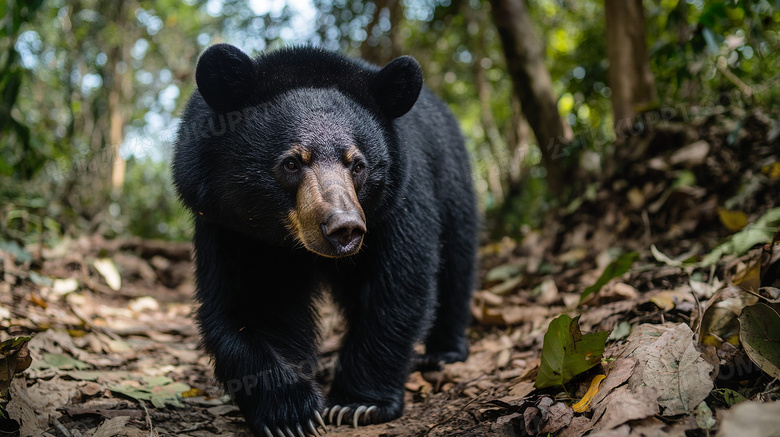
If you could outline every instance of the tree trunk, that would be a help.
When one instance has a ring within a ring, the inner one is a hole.
[[[517,96],[513,96],[512,103],[512,131],[508,132],[507,136],[509,148],[512,153],[509,171],[508,197],[519,195],[525,178],[525,170],[523,166],[529,151],[529,146],[528,142],[531,130],[526,119],[523,117],[521,105]]]
[[[495,200],[496,205],[501,205],[504,201],[504,185],[501,181],[509,179],[509,174],[505,170],[508,166],[500,161],[506,160],[509,154],[505,140],[501,135],[491,107],[491,101],[492,89],[481,61],[485,56],[484,30],[487,19],[481,11],[475,11],[468,3],[464,3],[462,7],[468,29],[478,29],[471,39],[472,45],[471,49],[474,54],[473,75],[480,107],[480,120],[485,133],[492,157],[492,165],[496,168],[488,167],[488,183]]]
[[[401,32],[401,25],[404,19],[404,9],[402,0],[390,0],[390,19],[391,23],[390,38],[390,60],[400,57],[403,53],[403,40]]]
[[[654,80],[649,64],[649,59],[645,39],[644,13],[642,0],[605,0],[606,38],[606,46],[609,63],[609,80],[612,93],[614,123],[617,133],[625,132],[630,128],[637,113],[650,106],[656,99]]]
[[[361,46],[361,57],[366,60],[375,64],[382,66],[403,54],[403,41],[401,37],[400,29],[403,19],[404,10],[401,0],[378,0],[375,2],[376,8],[371,21],[366,28],[367,37]],[[374,35],[380,20],[380,17],[383,11],[387,11],[390,20],[391,26],[389,34],[380,36]]]
[[[560,159],[566,156],[564,150],[573,137],[571,128],[559,114],[557,108],[557,99],[553,92],[551,76],[544,63],[541,41],[534,33],[524,0],[491,0],[493,19],[500,35],[509,72],[513,80],[515,92],[520,100],[523,112],[536,137],[542,156],[542,162],[547,172],[548,187],[553,194],[560,195],[568,184],[573,182],[568,171],[571,161],[567,159]]]
[[[120,148],[124,138],[123,134],[127,116],[123,107],[126,102],[127,89],[131,86],[131,69],[128,63],[131,44],[127,43],[128,38],[124,38],[126,33],[127,11],[126,2],[118,2],[115,24],[122,37],[117,41],[111,51],[112,81],[108,97],[109,135],[111,151],[109,155],[111,160],[111,192],[114,197],[121,192],[125,177],[126,163],[120,154]]]
[[[366,28],[367,35],[366,39],[361,46],[361,58],[378,65],[384,65],[383,61],[385,61],[381,55],[381,51],[379,43],[381,41],[374,35],[379,24],[380,17],[382,10],[387,6],[387,0],[376,0],[374,13],[371,21]]]

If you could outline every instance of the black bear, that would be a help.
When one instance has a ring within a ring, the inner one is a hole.
[[[213,358],[215,375],[231,393],[256,436],[318,435],[317,425],[349,423],[355,425],[388,421],[402,415],[405,378],[413,365],[430,367],[467,358],[465,330],[470,318],[469,304],[474,277],[478,224],[469,158],[457,123],[445,104],[424,87],[421,66],[411,57],[399,57],[382,68],[329,51],[308,47],[280,49],[251,58],[233,45],[217,44],[203,52],[196,67],[196,89],[183,112],[175,146],[172,174],[181,200],[193,213],[199,327],[204,348]],[[323,292],[330,292],[343,313],[347,326],[333,383],[324,397],[314,376],[317,359],[317,303]],[[415,357],[414,342],[425,341],[425,355]]]

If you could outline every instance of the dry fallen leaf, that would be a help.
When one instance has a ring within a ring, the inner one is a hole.
[[[747,401],[736,405],[728,410],[719,411],[720,425],[716,437],[748,436],[755,437],[772,437],[780,435],[779,431],[778,420],[780,417],[780,402],[774,402],[760,403],[752,401]]]
[[[652,302],[664,312],[668,312],[674,308],[675,304],[674,296],[667,290],[658,293],[651,298],[651,302]]]
[[[514,397],[523,398],[529,394],[535,389],[532,381],[521,381],[512,387],[509,392],[509,395]]]
[[[540,293],[537,299],[537,303],[541,305],[550,305],[558,301],[559,297],[559,291],[555,282],[553,279],[545,279],[540,286]]]
[[[592,423],[590,419],[584,416],[575,416],[572,420],[569,426],[563,429],[558,435],[558,437],[580,437],[592,429]]]
[[[711,147],[707,141],[703,140],[700,140],[684,146],[676,150],[669,158],[669,163],[674,166],[679,165],[686,167],[691,168],[701,165],[708,155]]]
[[[118,435],[122,435],[122,432],[130,418],[131,417],[125,416],[120,416],[105,421],[94,431],[93,437],[113,437]]]
[[[549,407],[544,425],[540,428],[540,433],[545,434],[545,433],[554,434],[571,423],[573,416],[573,412],[572,408],[561,402],[558,402]]]
[[[432,385],[422,377],[421,373],[418,371],[410,374],[405,385],[406,390],[413,392],[429,393],[432,389]]]
[[[64,279],[55,279],[52,286],[52,290],[55,294],[59,296],[63,296],[67,294],[77,290],[79,286],[78,280],[74,278],[68,278]]]
[[[39,414],[40,410],[36,402],[30,398],[26,384],[25,378],[14,378],[11,389],[11,398],[6,407],[10,418],[18,421],[21,426],[20,435],[33,436],[41,436],[49,426],[45,415]]]
[[[595,431],[609,430],[613,429],[629,421],[634,420],[642,419],[656,415],[659,409],[656,400],[658,396],[658,392],[654,389],[649,387],[638,387],[634,392],[627,386],[621,386],[609,395],[604,400],[594,413],[594,417],[601,417],[594,427]]]
[[[651,295],[650,300],[663,311],[670,311],[682,303],[685,302],[696,303],[691,293],[691,289],[687,287],[682,287],[678,289],[668,290],[663,290]]]
[[[578,402],[571,406],[574,412],[581,413],[587,411],[594,396],[598,393],[599,385],[606,377],[605,375],[596,375],[591,382],[589,389],[579,402]]]
[[[612,390],[626,382],[632,374],[637,363],[637,358],[620,358],[616,361],[614,363],[601,386],[600,390],[596,393],[591,401],[592,406],[598,405]]]
[[[667,327],[667,331],[658,337],[659,325],[641,325],[636,327],[628,339],[630,354],[639,361],[633,374],[629,379],[629,386],[636,390],[640,387],[656,388],[658,395],[658,403],[663,409],[663,416],[669,416],[690,413],[708,396],[713,387],[713,382],[709,375],[713,368],[703,357],[693,339],[693,331],[685,324],[679,324],[673,327]]]
[[[756,251],[754,259],[749,261],[747,265],[735,273],[733,280],[734,285],[736,285],[745,290],[757,292],[761,286],[761,274],[762,268],[761,257],[759,253],[760,249]]]
[[[745,212],[737,210],[730,210],[723,208],[718,208],[718,214],[721,222],[730,232],[737,232],[747,226],[749,222],[747,214]]]
[[[738,317],[744,307],[755,304],[759,299],[756,295],[745,292],[741,287],[731,286],[720,290],[710,299],[701,319],[700,343],[720,348],[723,342],[728,342],[735,346],[739,346],[739,324]]]
[[[133,311],[137,313],[148,312],[155,312],[160,310],[160,305],[158,301],[154,297],[148,296],[143,296],[135,299],[129,302],[128,307]]]
[[[98,272],[103,276],[110,288],[116,291],[121,288],[121,277],[115,265],[111,259],[107,258],[101,258],[94,261],[93,265]]]

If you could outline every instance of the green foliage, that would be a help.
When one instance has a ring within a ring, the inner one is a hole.
[[[73,369],[82,370],[91,368],[92,366],[87,363],[67,355],[59,353],[47,353],[42,356],[41,360],[33,362],[32,367],[38,369],[47,369],[66,370]]]
[[[0,206],[0,246],[4,246],[4,250],[12,249],[17,245],[16,240],[24,244],[44,242],[48,244],[55,244],[62,234],[63,227],[60,221],[69,221],[74,218],[71,212],[64,212],[60,202],[51,202],[44,195],[47,185],[35,180],[22,184],[17,180],[9,176],[0,176],[0,198],[4,199]],[[16,255],[21,256],[21,251]]]
[[[286,2],[131,0],[125,2],[42,0],[0,2],[0,194],[5,201],[0,207],[0,237],[26,242],[52,242],[65,233],[96,229],[110,236],[129,233],[154,238],[186,238],[190,229],[171,188],[166,165],[181,105],[194,89],[193,71],[199,54],[208,44],[225,40],[251,53],[289,43],[311,43],[348,52],[380,64],[401,53],[413,54],[422,64],[427,85],[447,101],[460,121],[472,156],[477,191],[494,235],[516,234],[539,225],[546,211],[568,201],[549,196],[537,146],[522,117],[487,0],[378,1],[366,0],[313,0],[314,12]],[[735,105],[764,105],[772,109],[780,100],[780,65],[775,54],[780,48],[780,4],[766,0],[729,1],[658,0],[644,3],[651,65],[662,105],[703,106],[714,112]],[[527,2],[536,34],[542,39],[546,63],[552,77],[560,114],[572,127],[576,138],[572,147],[602,155],[611,153],[612,121],[602,0]],[[122,193],[112,193],[110,179],[115,160],[111,136],[110,97],[115,82],[126,80],[121,88],[122,156],[129,160]]]
[[[539,372],[534,384],[536,388],[543,388],[562,385],[568,382],[574,377],[600,363],[602,357],[609,332],[605,331],[596,333],[582,334],[578,324],[579,315],[573,319],[564,314],[551,321],[544,339]]]
[[[780,43],[780,3],[763,0],[752,0],[736,2],[722,0],[712,1],[683,1],[675,2],[667,0],[648,4],[648,32],[651,49],[650,58],[662,103],[685,102],[706,107],[759,104],[776,107],[780,93],[775,85],[780,69],[776,56]],[[739,81],[750,91],[748,95],[741,89]],[[724,71],[732,73],[738,82],[728,76]]]
[[[13,29],[14,37],[6,39],[0,34],[0,48],[5,49],[4,42],[10,41],[12,68],[0,70],[0,94],[16,96],[11,112],[13,118],[0,117],[17,134],[0,136],[0,176],[5,175],[0,193],[8,202],[2,205],[0,236],[29,243],[43,240],[50,244],[67,232],[101,231],[109,236],[133,232],[140,235],[182,239],[190,226],[177,215],[178,209],[170,184],[164,185],[168,170],[164,160],[174,133],[178,108],[193,88],[192,72],[200,51],[218,35],[226,20],[222,12],[249,17],[248,7],[244,1],[225,2],[220,13],[209,9],[204,1],[185,2],[132,0],[128,2],[104,2],[88,0],[75,4],[56,0],[5,3],[4,24],[12,17],[14,26],[0,26],[1,33]],[[121,153],[125,159],[136,155],[151,156],[149,170],[156,172],[156,176],[145,175],[146,180],[154,179],[152,198],[142,201],[131,181],[144,179],[128,166],[128,183],[123,194],[111,196],[111,172],[117,162],[111,138],[110,95],[115,81],[127,81],[119,96],[119,109],[124,132]],[[25,2],[25,10],[39,7],[34,17],[28,12],[21,21],[8,12]],[[167,207],[160,206],[163,187]],[[118,210],[132,212],[121,216],[112,214]],[[7,71],[14,73],[10,87]],[[19,179],[30,179],[22,185]]]
[[[168,163],[164,161],[155,161],[149,158],[140,160],[132,159],[128,162],[124,193],[118,200],[109,207],[109,211],[116,221],[114,231],[118,234],[124,234],[128,233],[146,238],[172,240],[187,240],[191,238],[191,222],[189,214],[184,209],[179,202],[174,201],[176,197],[168,169]]]
[[[712,391],[721,396],[726,407],[731,407],[739,403],[747,400],[747,398],[740,393],[731,389],[727,388],[719,388]]]
[[[774,378],[780,378],[780,316],[775,309],[763,303],[759,303],[744,308],[739,318],[740,326],[740,341],[750,359],[769,375]]]
[[[168,406],[183,408],[186,406],[181,399],[181,394],[191,389],[189,385],[179,382],[175,382],[169,378],[164,376],[160,376],[154,377],[150,376],[143,379],[143,381],[125,381],[119,385],[109,386],[110,390],[140,401],[150,401],[155,408],[164,408]]]
[[[755,222],[732,235],[729,240],[718,246],[709,253],[701,262],[702,267],[707,267],[715,264],[726,254],[741,255],[745,253],[752,247],[757,244],[771,242],[775,233],[780,226],[780,208],[774,208],[767,211],[759,218]]]
[[[580,297],[580,303],[592,294],[600,291],[603,286],[613,279],[621,276],[628,271],[639,256],[639,252],[628,252],[621,255],[607,266],[595,283],[584,290]]]
[[[32,137],[30,128],[20,119],[20,115],[17,109],[17,101],[25,73],[20,64],[19,54],[15,46],[22,25],[31,21],[43,2],[42,0],[21,1],[17,0],[9,0],[0,5],[0,71],[0,136],[4,138],[3,142],[14,147],[0,147],[0,176],[13,176],[20,179],[27,179],[40,169],[45,161],[45,157],[41,156],[40,146]]]
[[[607,84],[607,71],[605,29],[603,10],[604,4],[603,0],[587,0],[563,4],[554,0],[544,0],[529,6],[535,22],[540,26],[536,33],[545,37],[547,66],[554,81],[554,88],[559,100],[558,106],[560,114],[567,120],[575,133],[598,128],[612,124],[610,99],[611,91]],[[584,144],[580,147],[603,147],[607,142],[596,144]]]

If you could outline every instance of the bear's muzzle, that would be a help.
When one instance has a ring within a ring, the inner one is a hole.
[[[363,238],[367,231],[365,215],[358,201],[352,177],[348,168],[332,162],[332,164],[315,164],[308,168],[298,188],[296,211],[290,213],[291,227],[298,240],[309,250],[325,257],[342,257],[352,255],[358,252],[362,244]]]

